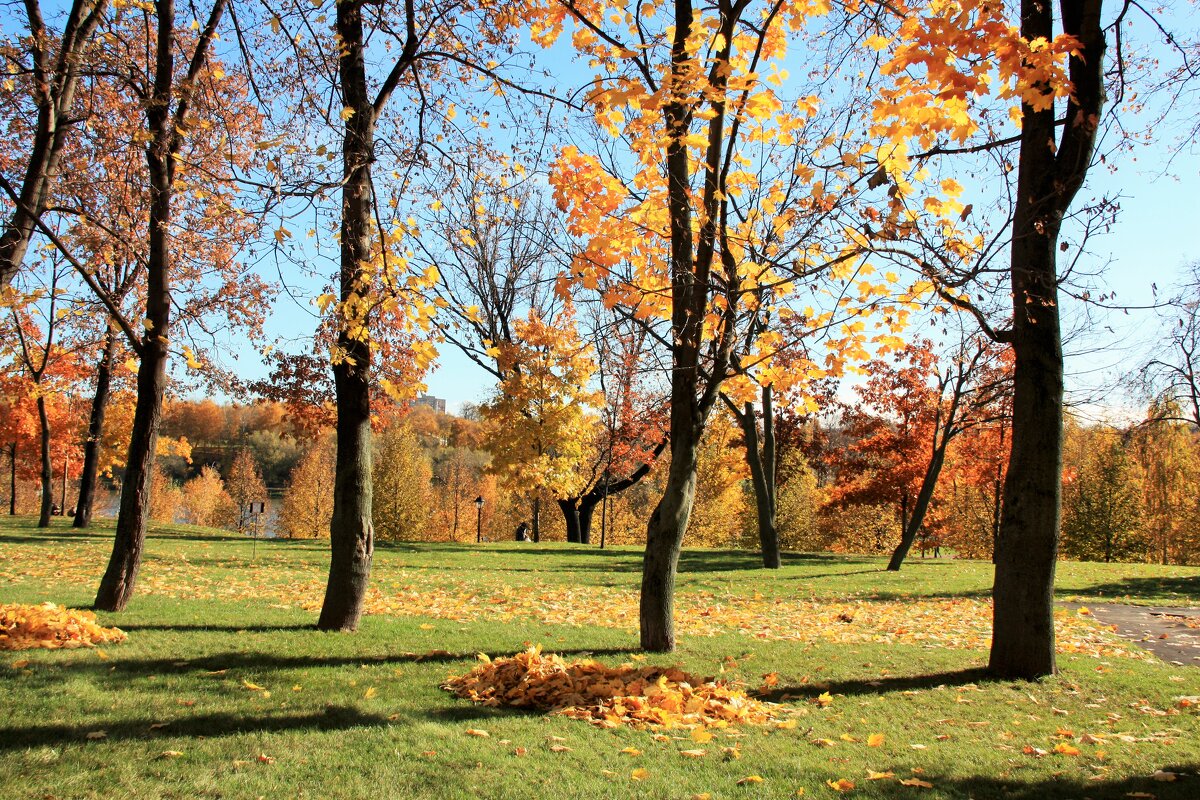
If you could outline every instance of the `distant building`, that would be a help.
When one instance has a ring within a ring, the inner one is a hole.
[[[446,414],[446,400],[427,395],[422,395],[414,402],[418,405],[426,406],[441,414]]]

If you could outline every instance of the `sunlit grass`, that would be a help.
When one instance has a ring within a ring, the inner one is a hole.
[[[410,588],[462,599],[459,617],[369,615],[356,635],[318,633],[313,612],[283,599],[325,579],[325,542],[252,542],[177,525],[151,531],[141,592],[125,613],[100,618],[129,632],[128,642],[95,650],[1,653],[0,797],[110,798],[403,797],[792,797],[835,797],[826,781],[853,780],[852,798],[1119,798],[1135,791],[1180,800],[1200,797],[1200,757],[1200,715],[1176,699],[1200,693],[1200,671],[1129,658],[1061,657],[1062,674],[1034,685],[988,681],[981,672],[986,652],[928,644],[782,641],[733,632],[683,638],[679,652],[645,660],[760,686],[766,674],[778,675],[772,697],[804,713],[794,730],[717,731],[701,758],[683,758],[678,751],[698,748],[685,731],[603,730],[560,717],[473,706],[438,689],[441,680],[474,667],[477,653],[507,654],[539,642],[546,650],[618,664],[636,656],[637,630],[513,613],[498,625],[482,606],[500,586],[532,606],[559,589],[604,593],[635,591],[640,578],[636,550],[586,550],[566,545],[381,545],[372,582],[382,595]],[[883,572],[881,560],[797,555],[775,574],[756,569],[753,554],[698,551],[685,554],[680,596],[761,597],[763,601],[987,597],[990,564],[915,560],[897,575]],[[0,521],[0,602],[89,604],[110,546],[110,529],[82,535],[57,526],[46,534],[22,519]],[[1200,569],[1060,564],[1060,595],[1090,601],[1111,596],[1176,605],[1195,603]],[[190,581],[195,592],[169,597],[171,580]],[[1156,768],[1182,774],[1172,783],[1152,779]],[[1079,756],[1054,753],[1060,742],[1079,749]],[[825,709],[813,701],[826,690],[835,698]],[[933,789],[901,785],[900,779],[929,782]],[[884,734],[882,746],[867,747],[868,735]],[[487,739],[465,734],[468,728],[488,731]],[[868,770],[894,777],[868,781]]]

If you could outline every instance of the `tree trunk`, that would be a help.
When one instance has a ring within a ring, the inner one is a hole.
[[[86,528],[90,526],[93,510],[98,472],[100,444],[103,434],[105,417],[110,393],[112,361],[116,350],[117,331],[111,325],[106,332],[105,347],[97,367],[95,394],[92,401],[87,438],[84,447],[84,454],[76,512],[73,524],[74,528]]]
[[[51,434],[46,406],[44,398],[40,393],[36,402],[39,420],[40,458],[40,475],[41,495],[40,512],[38,528],[49,528],[51,523],[52,497],[53,490],[52,483],[52,467],[50,451],[50,442]]]
[[[887,567],[888,571],[898,571],[909,552],[922,525],[933,496],[944,461],[947,442],[935,449],[925,473],[911,515],[908,519],[899,544],[894,551]]]
[[[531,530],[533,542],[540,543],[540,497],[536,496],[532,499],[531,524]]]
[[[579,500],[578,498],[557,499],[558,504],[564,515],[567,540],[568,543],[581,543],[580,518],[578,504]]]
[[[17,474],[16,461],[18,450],[16,441],[9,445],[10,465],[10,491],[9,516],[15,516],[17,503]]]
[[[672,458],[663,495],[654,510],[648,524],[640,602],[640,644],[644,650],[670,653],[676,645],[673,611],[674,588],[677,566],[694,499],[699,437],[676,437],[672,435]]]
[[[55,64],[40,63],[38,67],[45,70],[44,79],[34,92],[39,106],[37,119],[30,145],[29,159],[12,215],[6,222],[0,238],[0,287],[9,285],[22,264],[34,231],[37,219],[43,213],[52,194],[62,150],[72,123],[68,118],[76,91],[79,61],[107,7],[107,0],[73,0],[59,45],[59,53]],[[27,3],[30,31],[35,36],[46,37],[38,3]]]
[[[603,494],[596,497],[591,493],[580,499],[578,511],[579,523],[579,540],[581,544],[590,545],[591,541],[591,533],[596,505],[603,501]]]
[[[1068,65],[1074,93],[1068,102],[1059,144],[1055,149],[1056,119],[1054,104],[1040,111],[1024,103],[1011,250],[1012,293],[1014,310],[1011,338],[1015,357],[1011,457],[1005,482],[1000,541],[996,562],[993,637],[988,670],[1001,677],[1033,679],[1056,672],[1053,618],[1053,592],[1061,514],[1063,369],[1056,260],[1061,220],[1083,181],[1091,160],[1103,101],[1104,37],[1101,19],[1102,0],[1061,0],[1064,32],[1077,37],[1081,46]],[[1038,0],[1021,0],[1021,35],[1030,41],[1054,36],[1053,7]]]
[[[334,362],[337,417],[337,451],[331,536],[331,560],[326,592],[318,626],[322,630],[356,631],[370,576],[373,554],[371,443],[369,378],[371,351],[368,340],[351,338],[343,321],[337,343],[344,356]],[[374,152],[375,112],[367,88],[364,35],[360,2],[338,1],[336,29],[342,48],[338,65],[344,105],[355,113],[347,120],[343,144],[343,176],[340,269],[340,298],[344,303],[362,291],[363,267],[372,261],[372,197],[370,167]]]
[[[775,437],[771,386],[764,386],[761,391],[763,410],[763,431],[760,444],[758,425],[753,405],[747,402],[741,411],[731,405],[744,436],[746,461],[750,469],[756,504],[757,525],[764,568],[778,569],[782,563],[776,521],[777,504],[775,452]]]
[[[137,398],[116,526],[113,550],[94,603],[96,609],[115,612],[123,610],[133,595],[142,558],[150,504],[163,395],[166,382],[167,347],[165,337],[156,336],[158,331],[167,331],[168,306],[166,276],[152,256],[148,275],[150,288],[147,299],[147,321],[153,321],[153,329],[144,340],[137,380]],[[151,224],[151,239],[166,237],[155,232],[160,227]]]

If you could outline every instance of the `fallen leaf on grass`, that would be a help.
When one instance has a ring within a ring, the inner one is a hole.
[[[1178,778],[1177,773],[1166,771],[1159,769],[1154,772],[1151,776],[1152,779],[1159,782],[1175,782]]]
[[[488,731],[479,729],[466,729],[466,735],[483,738],[487,738],[490,737],[490,733]]]
[[[680,755],[690,758],[701,758],[706,755],[706,751],[702,749],[693,749],[691,750],[685,750],[679,751]]]
[[[634,781],[642,781],[648,779],[650,772],[645,768],[636,768],[631,773],[630,778]]]
[[[813,701],[822,708],[827,707],[833,703],[833,696],[828,692],[823,692]]]
[[[872,781],[879,780],[890,779],[895,777],[895,773],[891,771],[879,772],[868,770],[867,775],[867,779]]]
[[[168,722],[157,722],[149,725],[149,730],[159,730],[168,727],[170,723]]]
[[[370,687],[366,689],[364,695],[364,699],[370,699],[375,697],[378,693],[376,687]]]
[[[104,730],[98,730],[96,731],[92,731],[87,733],[85,738],[89,740],[101,740],[107,738],[107,732]]]
[[[572,748],[562,745],[557,744],[549,746],[549,749],[553,752],[557,753],[568,752],[572,751]]]
[[[514,751],[514,755],[521,757],[528,755],[528,749],[524,747],[517,747]]]
[[[638,756],[642,755],[642,751],[636,748],[632,747],[626,747],[619,752],[631,756]]]
[[[118,643],[126,639],[128,635],[116,628],[104,628],[97,624],[95,613],[88,611],[67,609],[48,602],[40,605],[0,604],[0,650],[45,649],[89,647],[101,643]],[[28,664],[27,660],[24,665],[18,666],[18,662],[14,662],[13,667],[19,669]]]
[[[183,755],[182,751],[166,750],[161,753],[159,757],[163,759],[168,759],[177,758]]]
[[[876,733],[868,736],[867,741],[867,745],[870,747],[879,747],[883,745],[885,741],[885,734]]]
[[[265,754],[260,753],[256,760],[260,763],[269,764],[273,764],[277,761],[275,758]]]
[[[1054,748],[1054,752],[1064,755],[1071,756],[1077,756],[1081,753],[1080,749],[1066,742],[1058,742]]]
[[[904,786],[924,788],[933,788],[933,784],[916,778],[911,778],[907,779],[902,779],[898,782]]]
[[[694,728],[689,735],[692,741],[703,744],[709,742],[713,739],[713,734],[702,728]]]
[[[254,683],[248,680],[242,679],[242,684],[245,688],[251,691],[266,691],[266,687],[261,686]]]
[[[750,775],[738,780],[736,785],[758,784],[763,782],[764,780],[760,775]]]
[[[826,780],[826,784],[831,788],[840,793],[845,793],[853,790],[857,786],[854,782],[848,779],[842,778],[835,781],[831,779]]]

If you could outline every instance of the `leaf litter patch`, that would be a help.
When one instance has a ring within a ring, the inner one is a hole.
[[[48,602],[40,605],[0,604],[0,650],[50,649],[63,648],[93,647],[101,643],[114,643],[124,641],[127,637],[126,633],[117,628],[105,628],[97,624],[95,614],[90,611],[67,609]]]
[[[627,663],[613,668],[592,660],[566,662],[560,655],[543,654],[539,645],[512,656],[493,659],[481,654],[482,663],[465,675],[449,677],[441,687],[457,696],[485,706],[540,710],[585,721],[602,728],[629,726],[639,729],[680,727],[697,728],[776,724],[792,710],[753,698],[735,683],[698,677],[677,667],[639,666]]]

